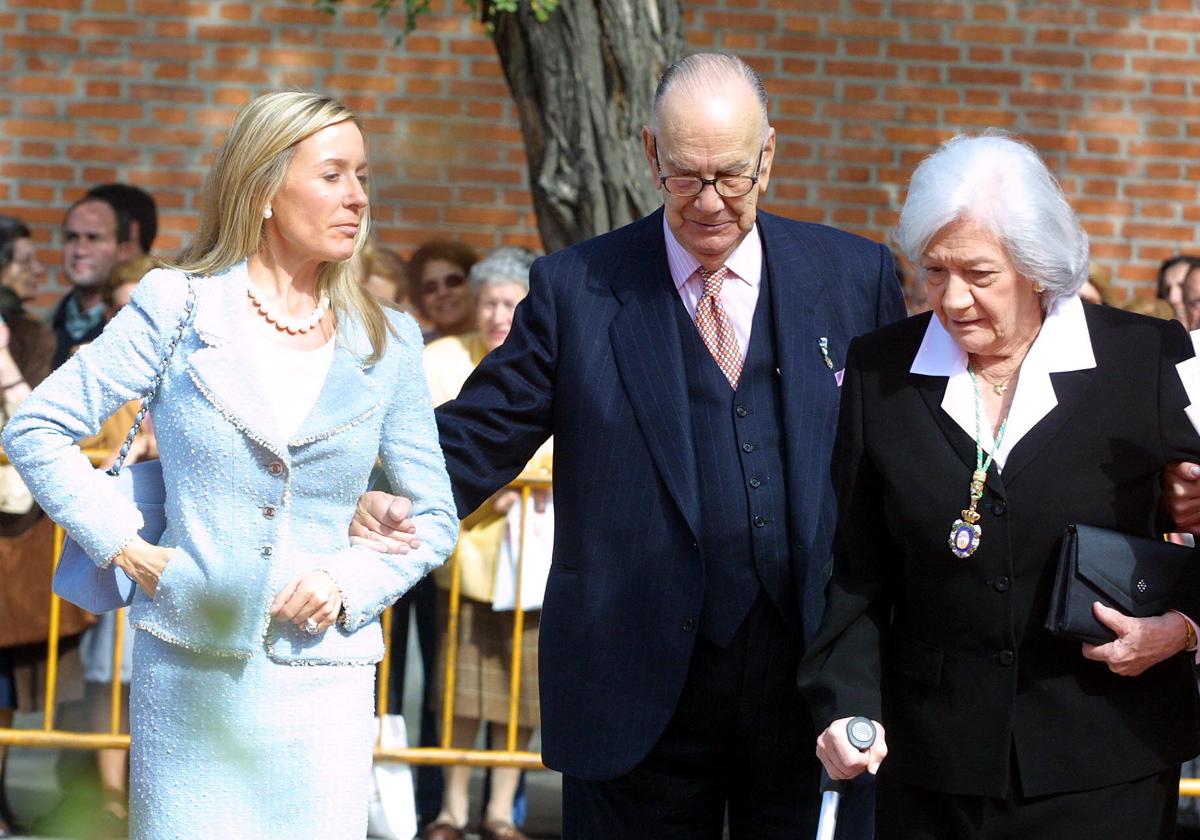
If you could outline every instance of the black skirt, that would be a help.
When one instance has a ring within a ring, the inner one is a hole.
[[[1172,840],[1175,834],[1180,768],[1174,768],[1158,774],[1102,788],[1033,797],[1024,797],[1015,778],[1007,798],[947,794],[907,785],[881,769],[877,792],[876,840],[1050,840]]]

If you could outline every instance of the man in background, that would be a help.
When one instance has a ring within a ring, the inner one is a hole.
[[[106,322],[104,303],[101,296],[101,286],[114,265],[119,261],[148,251],[157,231],[157,215],[152,197],[138,188],[121,184],[110,184],[95,187],[69,208],[64,219],[62,263],[63,275],[72,287],[55,308],[50,320],[56,338],[54,368],[62,364],[76,347],[94,340],[101,332]]]

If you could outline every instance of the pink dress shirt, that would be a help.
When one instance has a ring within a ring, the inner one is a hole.
[[[720,299],[732,324],[743,360],[746,356],[760,287],[763,255],[761,242],[756,224],[725,263],[729,271],[721,290]],[[695,320],[696,308],[703,291],[703,282],[695,271],[702,264],[678,242],[668,225],[664,214],[663,227],[668,260],[673,281],[691,320]]]

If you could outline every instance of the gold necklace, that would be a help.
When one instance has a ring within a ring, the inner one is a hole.
[[[1003,396],[1008,389],[1009,384],[1016,374],[1011,374],[1003,380],[996,382],[990,381],[981,371],[977,375],[984,380],[990,387],[995,395],[999,396]]]

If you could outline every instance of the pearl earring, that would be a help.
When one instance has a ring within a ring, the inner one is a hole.
[[[263,218],[268,219],[272,218],[273,214],[273,210],[271,206],[267,205],[263,212]]]

